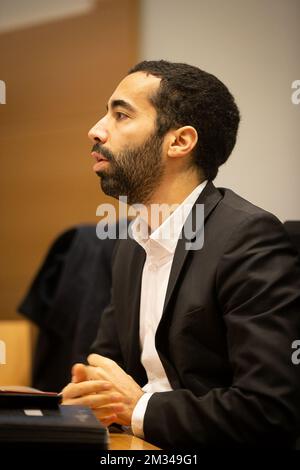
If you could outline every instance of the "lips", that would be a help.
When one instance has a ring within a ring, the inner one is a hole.
[[[93,169],[95,172],[99,171],[104,167],[109,165],[109,162],[102,154],[95,151],[94,150],[91,154],[91,155],[95,160],[96,163],[93,165]]]
[[[106,158],[100,153],[93,151],[91,154],[94,159],[95,157],[96,162],[107,161],[108,161],[107,158]]]

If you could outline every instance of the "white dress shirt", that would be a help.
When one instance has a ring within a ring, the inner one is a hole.
[[[142,275],[140,309],[140,326],[141,362],[146,370],[148,381],[143,388],[144,394],[138,402],[133,412],[131,424],[133,433],[142,438],[144,437],[143,428],[143,421],[148,401],[154,392],[162,392],[172,390],[164,369],[155,347],[155,336],[161,318],[172,264],[176,246],[186,219],[197,199],[208,182],[204,181],[194,189],[191,193],[157,229],[148,236],[148,224],[139,215],[132,224],[132,236],[142,246],[146,253],[146,258]]]

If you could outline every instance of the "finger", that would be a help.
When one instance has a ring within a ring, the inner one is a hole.
[[[113,415],[109,416],[105,418],[100,419],[99,417],[99,420],[104,427],[108,427],[116,421],[117,417],[117,415]]]
[[[69,384],[62,390],[63,400],[68,399],[80,397],[87,395],[104,392],[109,390],[113,387],[109,382],[92,380],[90,381],[81,382],[77,384],[73,383]]]
[[[119,405],[119,404],[123,405],[127,404],[122,395],[118,393],[105,393],[103,392],[99,394],[94,394],[71,398],[71,397],[65,399],[63,404],[72,405],[83,405],[88,406],[94,409],[99,407],[108,406],[116,404]]]
[[[111,383],[112,387],[113,388],[119,392],[123,392],[122,388],[116,380],[111,378],[111,374],[100,367],[98,365],[97,367],[91,366],[86,366],[87,373],[89,380],[101,380],[105,382]]]
[[[109,374],[99,366],[86,366],[86,370],[87,374],[89,380],[101,380],[108,381],[109,379]]]
[[[86,368],[83,364],[77,363],[72,368],[72,381],[73,383],[77,383],[82,382],[88,380]]]
[[[96,354],[90,354],[87,359],[88,363],[92,366],[96,367],[100,367],[106,364],[106,363],[111,360],[103,356]]]
[[[125,409],[125,405],[120,402],[113,403],[115,402],[109,398],[102,395],[90,395],[79,398],[68,399],[64,401],[64,405],[76,405],[87,406],[97,412],[101,417],[105,417],[109,414],[122,413]]]
[[[114,415],[114,421],[118,420],[117,419],[118,413],[122,413],[126,410],[122,404],[112,404],[112,405],[100,407],[100,408],[93,409],[93,413],[95,414],[97,418],[101,420],[101,422],[111,416]]]

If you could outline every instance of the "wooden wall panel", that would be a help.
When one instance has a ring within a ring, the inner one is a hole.
[[[108,200],[100,191],[98,178],[92,173],[91,145],[87,138],[87,131],[105,111],[105,105],[113,89],[137,58],[138,0],[103,0],[98,2],[95,10],[85,15],[6,33],[0,34],[0,54],[1,60],[0,79],[6,81],[7,93],[7,103],[0,106],[0,198],[1,222],[0,245],[1,268],[0,273],[0,319],[12,319],[15,315],[16,307],[51,242],[58,233],[75,224],[86,222],[98,222],[95,213],[97,205]]]
[[[0,330],[1,339],[5,344],[5,363],[0,365],[0,386],[10,385],[27,386],[30,384],[31,374],[32,337],[32,331],[31,324],[26,320],[1,320],[0,322],[1,332]]]

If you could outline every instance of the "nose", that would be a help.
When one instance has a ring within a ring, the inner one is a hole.
[[[93,143],[99,142],[103,144],[107,141],[108,135],[107,131],[104,126],[103,119],[102,119],[96,123],[90,130],[88,133],[88,137],[92,140]]]

